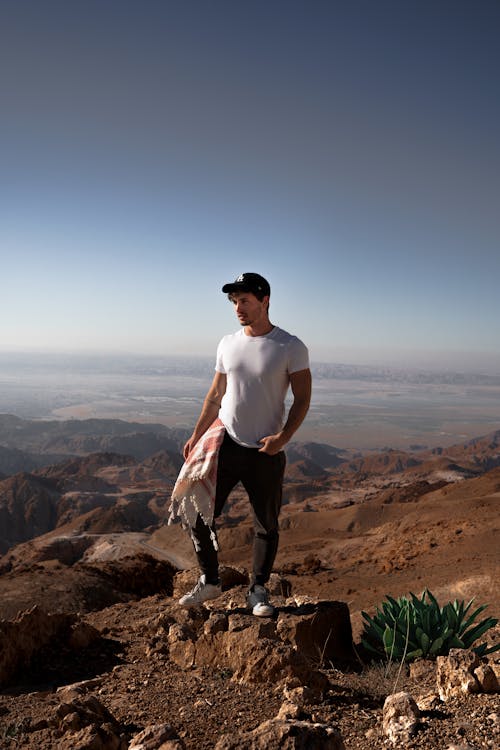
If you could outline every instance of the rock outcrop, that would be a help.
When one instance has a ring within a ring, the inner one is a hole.
[[[384,704],[383,715],[383,729],[384,733],[393,744],[408,742],[411,737],[415,734],[420,714],[417,704],[410,694],[406,692],[400,692],[387,697]]]
[[[269,618],[258,619],[250,615],[242,607],[220,611],[201,607],[172,611],[165,623],[166,640],[170,659],[182,668],[211,667],[230,671],[234,680],[242,683],[277,682],[286,681],[297,686],[304,685],[321,690],[327,687],[327,679],[319,670],[320,666],[336,661],[346,663],[353,659],[351,626],[347,606],[340,602],[320,602],[299,607],[288,606],[278,613],[277,619]],[[165,646],[157,641],[153,647],[161,651]],[[239,596],[244,599],[243,590]]]
[[[275,718],[262,723],[253,731],[235,736],[231,735],[225,735],[216,743],[215,750],[276,750],[288,748],[295,750],[345,750],[345,745],[339,732],[333,727],[323,724],[306,721]]]
[[[470,693],[492,693],[500,691],[498,665],[491,664],[484,660],[482,662],[478,655],[472,650],[456,649],[451,649],[448,656],[441,656],[437,658],[437,672],[436,676],[438,692],[441,700],[445,701],[452,697]]]
[[[8,683],[17,671],[28,666],[34,654],[55,638],[63,640],[68,640],[77,621],[76,615],[64,614],[48,614],[36,606],[31,609],[21,613],[12,621],[0,620],[0,686]]]
[[[133,737],[131,744],[128,746],[128,750],[183,750],[185,746],[178,736],[176,732],[170,724],[165,723],[146,727],[143,731]]]

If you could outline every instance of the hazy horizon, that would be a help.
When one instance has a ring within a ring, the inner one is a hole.
[[[416,445],[431,447],[451,445],[489,433],[500,428],[500,373],[494,375],[446,370],[396,368],[365,365],[312,362],[313,388],[311,407],[301,428],[294,438],[356,449],[409,448]],[[203,400],[213,376],[214,362],[212,356],[143,356],[125,355],[11,354],[0,352],[0,412],[28,419],[120,419],[128,422],[157,423],[190,431],[199,415]]]
[[[500,353],[471,351],[413,350],[360,350],[339,347],[334,353],[321,357],[321,352],[309,347],[311,363],[317,365],[323,364],[368,367],[392,368],[406,370],[420,370],[472,373],[495,376],[500,374]],[[137,351],[122,349],[63,349],[32,348],[7,346],[0,344],[0,356],[55,357],[114,359],[126,358],[149,359],[175,358],[180,359],[204,359],[215,363],[215,349],[207,347],[204,351],[181,348],[176,351],[170,350]]]

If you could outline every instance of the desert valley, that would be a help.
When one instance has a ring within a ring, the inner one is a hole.
[[[395,670],[369,665],[360,645],[363,611],[373,612],[387,594],[396,597],[429,589],[442,603],[456,599],[488,604],[487,616],[500,615],[499,562],[500,430],[463,442],[429,448],[358,451],[316,442],[294,442],[288,446],[280,547],[272,583],[279,621],[254,623],[244,608],[251,538],[245,493],[237,487],[219,524],[224,597],[194,610],[180,610],[175,600],[196,578],[195,559],[188,536],[179,526],[166,526],[169,496],[181,463],[181,448],[187,431],[159,424],[106,420],[33,421],[3,414],[0,418],[0,606],[2,649],[0,656],[0,748],[124,748],[299,747],[251,735],[280,712],[284,693],[303,690],[294,718],[332,729],[328,739],[310,739],[304,747],[380,748],[388,745],[380,726],[383,701],[394,690]],[[417,730],[404,748],[438,748],[499,746],[498,693],[476,695],[471,705],[459,697],[441,709],[434,705],[423,712]],[[344,608],[332,645],[324,628],[301,643],[298,634],[311,613],[318,629],[324,608]],[[416,691],[433,682],[429,670],[418,675],[405,667],[396,680]],[[254,654],[271,643],[273,668],[266,669]],[[309,665],[306,677],[293,661],[298,655]],[[296,656],[276,664],[277,655],[287,649]],[[498,642],[499,626],[488,631],[489,643]],[[234,631],[239,635],[231,647],[224,643]],[[312,697],[304,701],[304,687],[314,688]]]

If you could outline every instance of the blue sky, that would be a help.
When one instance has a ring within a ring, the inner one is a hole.
[[[266,2],[79,0],[0,0],[0,250],[1,256],[0,349],[212,354],[221,335],[238,327],[220,287],[243,271],[261,272],[272,284],[272,321],[303,338],[316,361],[449,366],[500,371],[500,249],[500,45],[500,3],[433,0]]]

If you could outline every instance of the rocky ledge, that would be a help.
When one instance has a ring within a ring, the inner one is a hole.
[[[292,596],[288,581],[276,576],[271,583],[278,608],[276,618],[254,618],[245,610],[246,572],[224,570],[224,595],[202,607],[179,608],[176,597],[192,584],[192,574],[184,573],[175,576],[173,597],[155,596],[120,604],[90,614],[50,614],[37,607],[18,614],[14,620],[0,622],[0,747],[4,750],[17,748],[57,750],[209,750],[304,748],[315,750],[376,749],[390,745],[408,748],[495,747],[500,735],[498,712],[498,666],[493,659],[480,661],[472,652],[454,652],[436,662],[421,662],[390,676],[391,688],[382,669],[365,667],[364,673],[354,654],[348,606],[340,601],[307,601]],[[402,673],[404,685],[395,690]]]

